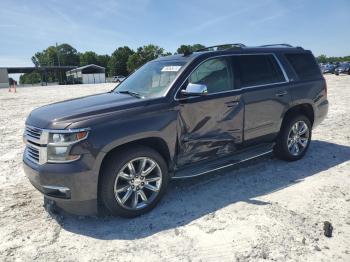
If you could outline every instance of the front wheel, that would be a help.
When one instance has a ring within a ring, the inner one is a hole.
[[[283,126],[277,139],[274,151],[275,154],[278,158],[289,161],[294,161],[302,158],[305,154],[309,146],[311,140],[312,128],[311,124],[308,118],[304,115],[300,115],[291,118],[286,121]]]
[[[112,215],[116,215],[126,217],[136,217],[149,211],[156,206],[167,188],[168,180],[167,166],[162,156],[156,151],[150,148],[141,146],[137,146],[132,148],[117,152],[108,159],[102,175],[101,190],[101,197],[102,201]]]

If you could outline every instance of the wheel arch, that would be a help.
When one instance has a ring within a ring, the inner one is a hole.
[[[98,178],[97,197],[99,198],[101,188],[101,180],[103,173],[103,168],[105,164],[115,153],[124,149],[128,147],[135,146],[145,146],[153,149],[157,151],[164,159],[166,163],[169,171],[171,170],[173,165],[173,160],[168,146],[164,139],[160,137],[149,137],[145,138],[141,138],[123,143],[110,148],[108,152],[106,152],[101,160],[98,171]]]
[[[284,115],[283,118],[282,122],[281,127],[282,128],[285,122],[292,117],[298,114],[301,114],[306,116],[310,121],[312,126],[313,126],[315,118],[315,112],[313,106],[309,103],[303,103],[295,105],[294,105],[287,110]]]

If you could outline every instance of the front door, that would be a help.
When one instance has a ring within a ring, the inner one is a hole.
[[[178,129],[178,166],[189,164],[204,160],[208,160],[227,155],[235,151],[242,142],[244,108],[241,97],[240,91],[234,91],[234,74],[232,69],[230,57],[222,57],[207,60],[199,65],[191,74],[182,88],[186,88],[188,83],[207,85],[207,95],[188,97],[182,97],[179,91],[177,98],[180,102],[179,106]]]

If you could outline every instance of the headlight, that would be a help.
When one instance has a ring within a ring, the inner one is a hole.
[[[69,131],[53,133],[50,132],[48,136],[47,155],[47,161],[53,163],[66,162],[70,162],[79,159],[81,155],[71,155],[70,153],[72,145],[78,142],[87,138],[88,134],[88,130],[81,130],[75,131],[71,130],[73,131]]]
[[[69,144],[77,142],[86,138],[88,134],[88,131],[81,131],[79,132],[75,132],[69,133],[71,132],[63,133],[50,133],[49,136],[49,145],[50,143],[57,144]]]

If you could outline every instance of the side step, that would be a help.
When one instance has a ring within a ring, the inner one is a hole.
[[[230,156],[222,157],[222,158],[210,161],[202,161],[195,164],[189,165],[179,169],[174,172],[174,176],[171,178],[176,179],[187,178],[194,177],[213,172],[239,164],[268,154],[272,153],[272,149],[274,144],[262,144],[264,145],[254,146],[241,150]]]

